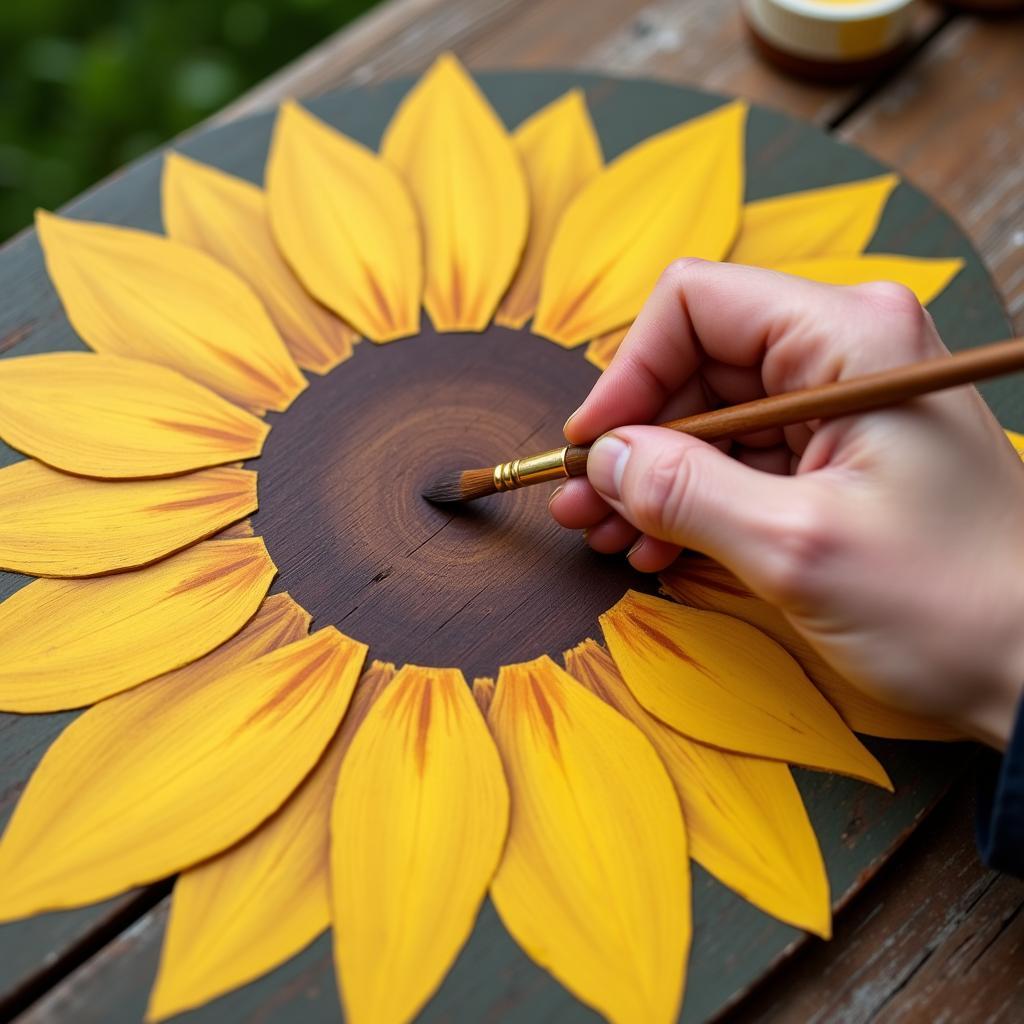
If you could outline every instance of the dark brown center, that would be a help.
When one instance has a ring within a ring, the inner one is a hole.
[[[468,675],[492,675],[504,664],[560,652],[586,637],[598,635],[597,617],[632,587],[649,588],[652,582],[632,571],[621,556],[603,557],[588,551],[578,534],[558,528],[546,511],[551,487],[542,485],[455,508],[437,508],[420,497],[424,486],[444,469],[477,467],[560,445],[562,420],[582,400],[598,375],[579,350],[567,351],[528,333],[492,327],[482,334],[436,334],[432,331],[383,346],[362,341],[350,359],[324,378],[315,377],[287,413],[269,416],[273,428],[258,467],[260,508],[253,522],[280,571],[275,590],[286,590],[314,616],[315,627],[331,624],[371,646],[371,656],[392,662],[459,667]]]

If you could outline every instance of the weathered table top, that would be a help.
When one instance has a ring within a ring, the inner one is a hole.
[[[986,22],[924,6],[917,19],[918,44],[895,74],[869,86],[822,88],[785,79],[760,63],[746,45],[736,4],[717,0],[390,0],[242,98],[215,118],[220,122],[273,106],[285,95],[306,97],[343,84],[358,84],[420,71],[440,50],[452,49],[472,68],[579,67],[615,74],[651,76],[735,93],[808,119],[888,162],[948,209],[970,235],[999,284],[1018,333],[1024,328],[1024,20]],[[957,788],[838,919],[832,943],[812,943],[750,996],[729,1019],[768,1021],[968,1020],[1012,1021],[1024,1018],[1024,884],[983,870],[975,853],[970,785]],[[0,1020],[24,1010],[25,1021],[69,1020],[103,976],[103,963],[133,942],[131,924],[144,909],[130,894],[98,915],[89,941],[64,952],[48,969],[29,977],[15,999],[0,1004]],[[17,334],[0,338],[0,351],[17,344]]]

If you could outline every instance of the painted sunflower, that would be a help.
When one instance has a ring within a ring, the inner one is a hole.
[[[663,596],[630,591],[599,619],[606,647],[590,639],[564,653],[564,668],[545,655],[468,684],[461,670],[366,661],[368,646],[330,626],[310,633],[310,615],[286,593],[267,595],[277,569],[246,518],[257,509],[256,473],[240,465],[260,455],[269,429],[264,413],[284,413],[308,383],[301,370],[342,373],[358,336],[380,344],[420,333],[422,304],[437,333],[524,327],[604,367],[662,268],[681,254],[749,262],[840,284],[894,278],[928,303],[958,271],[959,260],[863,254],[897,180],[892,174],[743,205],[745,105],[732,102],[644,141],[606,166],[581,93],[574,90],[528,118],[511,136],[457,61],[443,56],[402,100],[376,154],[289,102],[280,109],[264,189],[172,153],[163,167],[164,236],[39,213],[37,225],[49,272],[72,325],[94,353],[66,352],[0,360],[0,438],[29,457],[0,471],[0,569],[39,577],[0,604],[0,709],[28,714],[86,707],[42,758],[0,843],[0,921],[87,904],[178,873],[151,1018],[197,1006],[274,968],[331,926],[342,1001],[355,1024],[409,1021],[436,990],[467,939],[486,893],[519,945],[583,1002],[615,1022],[671,1022],[681,1006],[690,936],[689,857],[769,915],[822,936],[830,934],[830,892],[818,844],[788,765],[841,773],[888,788],[887,774],[851,730],[884,737],[951,738],[942,727],[883,708],[832,673],[782,617],[714,563],[686,557],[662,576]]]

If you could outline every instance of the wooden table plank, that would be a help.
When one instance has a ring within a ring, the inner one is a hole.
[[[551,3],[544,0],[390,0],[220,111],[210,122],[219,123],[275,106],[284,96],[309,97],[343,85],[363,84],[422,70],[439,53],[449,49],[474,68],[575,68],[613,74],[649,76],[747,97],[824,125],[853,103],[864,91],[864,85],[818,86],[787,77],[764,64],[749,47],[737,5],[716,0],[588,0],[583,9],[574,3]],[[926,39],[944,19],[938,9],[925,6],[917,14],[914,30],[917,39]]]
[[[1024,18],[982,21],[961,17],[881,95],[853,114],[838,134],[901,170],[911,181],[944,204],[969,234],[994,274],[1006,300],[1018,333],[1024,333]]]
[[[975,843],[973,785],[964,783],[950,796],[878,875],[867,892],[839,918],[832,944],[814,943],[762,984],[731,1018],[734,1024],[803,1024],[967,1020],[1006,1024],[1024,1019],[1024,971],[1020,970],[1024,935],[1024,882],[986,870],[979,862]]]

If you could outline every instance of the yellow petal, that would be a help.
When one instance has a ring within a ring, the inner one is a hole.
[[[217,853],[248,834],[283,803],[316,763],[342,718],[367,648],[328,628],[167,700],[160,685],[146,686],[106,701],[77,718],[50,748],[28,785],[0,845],[0,921],[97,901],[168,875]]]
[[[779,263],[774,266],[776,270],[829,284],[852,285],[883,280],[901,283],[911,290],[922,305],[927,305],[946,287],[964,265],[960,258],[944,259],[931,259],[897,255],[865,254],[852,257],[826,257]]]
[[[595,339],[588,344],[585,354],[586,360],[603,372],[608,367],[629,330],[629,326],[614,330]]]
[[[260,455],[268,425],[175,372],[141,361],[77,352],[60,352],[0,360],[0,437],[12,447],[62,470],[82,475],[107,478],[168,476]]]
[[[782,647],[748,623],[719,613],[697,610],[631,591],[600,619],[605,638],[621,674],[638,701],[652,714],[689,737],[720,748],[846,774],[891,789],[891,785],[881,765],[857,739]]]
[[[111,482],[66,475],[29,459],[0,470],[0,569],[39,576],[70,577],[96,575],[145,565],[220,531],[257,509],[256,473],[234,468],[217,468],[164,480]]]
[[[85,706],[197,659],[236,633],[256,612],[276,571],[262,540],[207,541],[138,571],[81,580],[38,580],[17,591],[0,606],[0,709],[5,711],[42,712]]]
[[[258,186],[173,152],[165,158],[162,185],[163,220],[169,237],[205,251],[245,280],[258,295],[297,364],[322,375],[350,357],[356,333],[316,301],[302,287],[282,257],[271,234],[266,196]]]
[[[661,582],[666,593],[683,604],[732,616],[754,626],[788,651],[852,730],[863,734],[896,739],[949,740],[963,737],[945,723],[919,717],[887,706],[866,694],[836,672],[774,606],[758,598],[724,567],[709,559],[685,557],[661,574]]]
[[[74,329],[96,352],[147,360],[180,372],[244,407],[283,410],[307,386],[256,295],[234,273],[194,247],[143,231],[68,219],[37,211],[36,225],[49,273]]]
[[[566,206],[585,184],[601,171],[603,164],[601,149],[581,90],[573,89],[524,121],[512,136],[525,171],[530,201],[530,222],[528,239],[519,269],[495,316],[495,322],[508,327],[519,328],[533,315],[539,294],[543,265],[558,223]]]
[[[512,813],[505,853],[492,885],[492,897],[503,922],[528,955],[565,985],[578,998],[616,1024],[661,1024],[677,1020],[691,931],[689,874],[683,818],[670,780],[652,747],[636,727],[591,694],[545,656],[529,663],[501,668],[489,719],[512,791]]]
[[[607,650],[588,640],[565,655],[566,666],[571,674],[642,730],[659,755],[673,781],[683,812],[692,857],[725,885],[776,918],[828,938],[831,930],[829,885],[818,843],[798,790],[786,764],[720,750],[690,740],[646,712],[629,691]]]
[[[899,182],[897,174],[887,174],[875,178],[788,194],[746,204],[743,208],[740,231],[729,257],[731,262],[770,267],[786,262],[829,256],[848,257],[860,254],[874,235],[888,198]]]
[[[255,532],[253,528],[251,519],[245,519],[220,532],[216,535],[216,539],[220,540],[246,538],[255,536]]]
[[[422,239],[414,203],[399,175],[374,153],[325,124],[290,100],[280,107],[267,166],[267,195],[270,220],[276,241],[303,284],[318,299],[371,340],[382,342],[419,332],[423,271]]]
[[[501,853],[508,821],[508,794],[497,752],[461,671],[404,666],[369,712],[342,765],[331,820],[332,897],[336,960],[347,1020],[355,1024],[399,1024],[412,1018],[436,989],[468,937]]]
[[[518,154],[507,131],[477,86],[453,56],[442,55],[403,100],[384,134],[380,153],[403,175],[417,203],[424,229],[426,273],[424,304],[437,331],[483,331],[518,267],[526,240],[530,213],[526,181]]]
[[[495,686],[494,679],[487,677],[480,677],[473,680],[472,690],[474,698],[482,714],[486,718],[493,698]]]
[[[747,105],[736,101],[648,139],[620,156],[578,194],[568,207],[558,226],[544,270],[540,299],[533,331],[570,348],[630,322],[637,314],[660,274],[674,258],[686,256],[722,259],[729,250],[739,225],[743,188],[743,140]]]
[[[149,1020],[161,1019],[202,1004],[256,978],[298,953],[328,926],[330,917],[329,880],[329,817],[340,766],[355,733],[373,702],[395,674],[392,665],[376,662],[360,678],[342,725],[313,771],[280,810],[243,841],[178,877],[160,967],[147,1014]]]
[[[1017,453],[1024,460],[1024,435],[1010,430],[1005,430],[1004,432]]]

